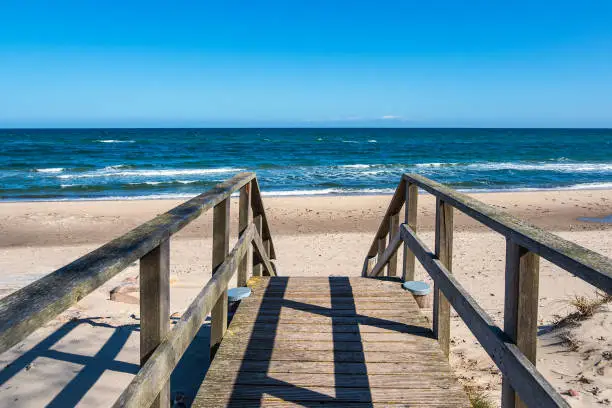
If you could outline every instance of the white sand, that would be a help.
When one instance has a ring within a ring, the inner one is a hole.
[[[108,292],[122,280],[137,275],[138,267],[134,264],[62,315],[0,357],[0,406],[30,407],[43,405],[64,406],[79,402],[79,406],[109,406],[129,382],[138,363],[138,306],[108,301]],[[177,201],[153,201],[121,202],[1,203],[0,212],[0,294],[5,295],[65,264],[160,213],[172,208]],[[264,199],[277,250],[279,273],[285,276],[359,275],[364,257],[389,200],[389,196],[347,197],[268,197]],[[539,226],[608,256],[612,256],[612,225],[580,222],[577,217],[600,217],[612,214],[612,190],[479,194],[478,199],[498,206]],[[610,379],[611,362],[600,356],[612,349],[612,329],[608,312],[602,312],[579,328],[571,329],[581,345],[577,351],[568,351],[554,333],[540,337],[537,367],[562,393],[571,388],[579,392],[578,397],[567,397],[573,407],[596,406],[612,398]],[[459,214],[456,218],[453,271],[463,285],[500,325],[503,321],[503,285],[505,241],[502,237]],[[175,236],[171,245],[171,273],[174,280],[171,290],[171,311],[181,313],[210,276],[210,214],[206,214]],[[453,315],[451,362],[463,383],[485,390],[496,403],[499,399],[500,379],[498,372],[458,317]],[[540,275],[540,325],[549,325],[556,316],[569,313],[567,301],[574,295],[594,296],[594,288],[543,260]],[[206,329],[201,334],[173,379],[173,389],[183,391],[189,398],[203,375],[208,359]],[[419,231],[427,244],[432,246],[433,202],[431,195],[420,198]],[[420,268],[417,275],[428,280]],[[578,382],[583,375],[591,382]]]

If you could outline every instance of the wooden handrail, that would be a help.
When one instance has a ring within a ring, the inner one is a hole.
[[[526,223],[506,213],[422,176],[414,174],[404,174],[365,259],[363,276],[379,276],[388,262],[394,262],[400,241],[394,233],[395,217],[405,203],[405,219],[400,228],[401,241],[405,242],[403,279],[414,279],[414,260],[415,256],[434,280],[433,331],[443,352],[448,354],[450,338],[450,305],[452,305],[503,373],[502,406],[506,408],[524,406],[567,407],[567,403],[535,369],[537,336],[539,256],[592,284],[605,293],[612,294],[612,260],[602,255]],[[507,241],[506,256],[504,322],[504,331],[496,326],[451,274],[453,238],[453,207],[505,236]],[[416,235],[416,223],[418,186],[436,197],[436,210],[435,253],[428,249]],[[387,233],[390,238],[386,245]]]
[[[257,236],[254,225],[250,224],[244,232],[226,259],[218,268],[206,285],[193,301],[168,335],[155,350],[128,386],[114,404],[113,407],[147,407],[151,405],[161,390],[167,383],[174,368],[199,330],[204,320],[222,294],[226,289],[240,262],[245,255],[255,236]]]
[[[608,294],[612,293],[612,260],[598,253],[566,240],[558,236],[529,224],[509,214],[436,182],[416,174],[404,174],[403,179],[418,186],[435,196],[440,198],[462,212],[510,239],[514,242],[534,253],[539,255],[556,265],[577,276]]]
[[[215,206],[255,178],[255,173],[240,173],[196,197],[145,223],[116,239],[0,300],[0,353],[5,351],[17,343],[107,281],[131,264],[150,252],[205,211]]]
[[[417,237],[415,233],[404,224],[400,229],[401,236],[430,275],[439,286],[442,292],[501,371],[509,379],[512,386],[526,404],[533,407],[570,407],[565,401],[531,363],[508,337],[493,321],[453,276],[431,250]]]

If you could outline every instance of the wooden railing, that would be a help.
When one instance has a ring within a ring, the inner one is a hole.
[[[133,263],[140,259],[140,350],[141,368],[130,384],[115,403],[114,407],[170,407],[170,375],[203,323],[207,315],[211,313],[211,356],[212,358],[227,328],[228,305],[227,290],[229,281],[238,269],[238,286],[246,286],[249,266],[252,262],[254,275],[277,275],[272,261],[276,256],[255,173],[241,173],[206,192],[143,224],[122,236],[8,296],[0,300],[0,353],[7,350]],[[213,248],[212,259],[213,275],[173,328],[169,331],[169,293],[170,237],[206,211],[213,208]],[[240,190],[239,209],[239,240],[229,252],[230,195]]]
[[[536,355],[539,271],[539,256],[582,279],[608,294],[612,293],[612,260],[606,257],[533,226],[481,202],[419,175],[405,174],[397,188],[365,260],[362,275],[373,277],[383,274],[386,267],[388,276],[396,276],[397,252],[403,241],[404,251],[402,279],[414,280],[415,256],[434,281],[433,332],[445,354],[449,355],[450,335],[450,305],[454,308],[498,367],[503,375],[502,404],[504,408],[524,406],[533,407],[569,407],[567,403],[535,368]],[[453,207],[506,237],[504,329],[500,329],[452,275],[453,219]],[[431,193],[436,199],[435,248],[433,252],[416,236],[418,188]],[[405,209],[404,224],[399,225],[399,215],[403,205]]]

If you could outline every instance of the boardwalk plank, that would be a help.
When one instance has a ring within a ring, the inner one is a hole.
[[[431,331],[431,323],[420,312],[413,297],[400,288],[397,280],[378,280],[363,278],[304,278],[254,277],[248,283],[254,293],[239,306],[196,398],[193,407],[269,407],[292,406],[361,407],[469,407],[468,399],[452,371]]]

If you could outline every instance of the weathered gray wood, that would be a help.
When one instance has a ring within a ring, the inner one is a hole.
[[[386,236],[389,231],[389,219],[391,215],[399,213],[405,201],[405,183],[401,181],[396,189],[377,232],[368,252],[368,257],[373,257],[377,255],[378,249],[378,238]]]
[[[493,321],[437,258],[417,236],[403,224],[400,228],[402,239],[407,243],[416,257],[438,285],[440,289],[503,374],[509,380],[510,384],[528,406],[537,407],[570,407],[565,401],[537,370],[535,367],[503,331],[497,327]]]
[[[170,314],[169,307],[170,299],[169,268],[170,247],[168,239],[140,259],[140,363],[142,367],[166,336],[169,330],[169,318]],[[168,381],[161,389],[157,397],[150,407],[157,408],[168,407],[170,403],[170,385]]]
[[[212,265],[213,275],[215,274],[218,267],[225,262],[229,249],[230,200],[226,199],[213,208],[213,240]],[[228,308],[227,287],[222,293],[213,308],[211,314],[211,336],[210,340],[211,352],[211,361],[214,356],[227,328]]]
[[[364,264],[362,270],[362,277],[366,277],[371,276],[372,270],[376,263],[376,257],[373,257],[367,256],[364,262]]]
[[[537,335],[538,319],[539,257],[535,254],[507,239],[506,246],[505,306],[504,311],[504,331],[530,361],[536,366]],[[515,394],[508,379],[504,377],[502,391],[502,407],[507,408],[521,407],[525,406]]]
[[[370,276],[375,277],[381,275],[385,267],[391,258],[392,259],[396,255],[399,248],[402,242],[400,235],[399,236],[399,229],[394,235],[389,245],[378,257],[378,261],[372,270]]]
[[[405,222],[416,234],[417,228],[418,200],[418,187],[415,183],[406,182],[407,184],[405,191],[406,195],[405,204]],[[408,245],[404,243],[402,280],[407,281],[411,281],[415,280],[415,255],[409,250]]]
[[[273,260],[276,259],[276,253],[274,245],[272,239],[271,231],[268,223],[258,182],[258,181],[255,177],[251,183],[252,189],[252,200],[253,216],[262,216],[263,223],[260,232],[263,241],[267,246],[269,259]],[[267,240],[270,243],[266,243]]]
[[[528,250],[539,255],[556,265],[577,276],[608,294],[612,294],[612,260],[602,255],[529,224],[495,208],[443,185],[416,174],[404,174],[404,180],[414,183],[435,196],[440,198],[464,213],[496,231]]]
[[[391,215],[389,222],[389,242],[392,242],[396,236],[399,238],[399,213]],[[395,251],[389,259],[387,269],[387,275],[393,277],[397,276],[397,251]]]
[[[255,177],[253,173],[241,173],[206,192],[143,224],[122,236],[0,300],[0,353],[5,351],[20,341],[117,274],[155,248],[204,212],[228,197]]]
[[[276,272],[271,264],[267,253],[264,245],[259,234],[255,234],[253,240],[253,246],[263,266],[267,276],[276,276]]]
[[[336,308],[336,289],[352,288],[355,294],[364,291],[378,294],[377,299],[391,299],[406,295],[399,282],[389,282],[389,278],[382,279],[348,278],[342,280],[311,277],[305,280],[295,280],[307,288],[312,284],[314,295],[324,291],[334,301],[326,308],[319,306],[303,310],[302,305],[292,302],[284,303],[283,297],[252,296],[243,300],[235,315],[224,339],[194,402],[195,407],[245,406],[250,400],[264,406],[270,403],[277,403],[281,406],[289,406],[293,403],[305,406],[336,404],[347,408],[363,402],[392,406],[395,402],[413,406],[436,406],[436,401],[443,401],[449,407],[469,407],[469,402],[463,389],[453,374],[430,329],[411,324],[421,325],[425,321],[411,295],[406,296],[412,306],[405,310],[379,310],[375,305],[369,310],[363,310],[363,318],[357,317],[357,311],[343,308]],[[287,287],[294,278],[254,277],[248,283],[251,288],[258,291]]]
[[[239,231],[239,237],[243,234],[246,229],[252,222],[251,196],[250,195],[251,186],[250,183],[240,189],[239,208],[239,223],[238,227]],[[250,246],[246,255],[242,260],[238,268],[237,279],[237,287],[245,287],[252,267],[252,250]]]
[[[263,271],[264,265],[262,264],[263,260],[259,257],[258,253],[254,253],[253,260],[253,267],[252,265],[253,276],[263,276]],[[261,236],[263,229],[263,215],[258,215],[253,217],[253,222],[257,231],[257,235]]]
[[[387,238],[388,237],[384,236],[378,239],[378,246],[377,261],[377,265],[383,259],[384,253],[387,247]],[[388,258],[383,264],[383,269],[387,269],[387,264]],[[385,275],[384,270],[381,275]]]
[[[244,232],[223,264],[218,267],[216,272],[190,305],[167,336],[158,347],[114,404],[114,408],[124,407],[137,408],[149,406],[169,379],[174,368],[197,333],[209,312],[225,290],[239,263],[246,253],[256,229],[251,225]]]
[[[452,269],[453,224],[453,208],[442,200],[438,198],[436,202],[435,244],[435,254],[440,261],[450,273]],[[438,282],[434,280],[433,301],[433,328],[434,334],[440,343],[440,346],[444,353],[448,356],[450,352],[450,304],[441,291]]]

